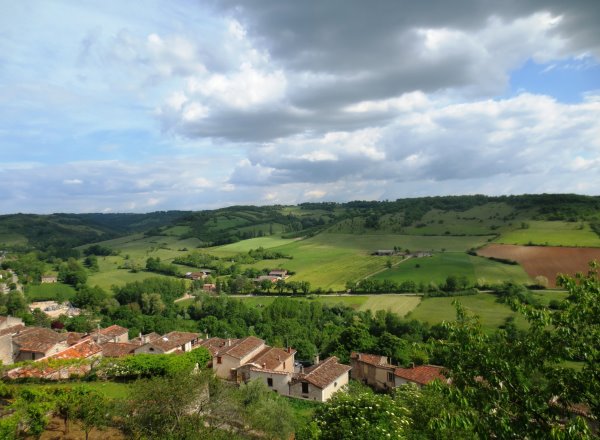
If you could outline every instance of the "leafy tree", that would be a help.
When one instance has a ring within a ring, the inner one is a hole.
[[[447,324],[448,340],[442,346],[444,351],[443,362],[449,368],[454,386],[447,389],[447,398],[461,410],[440,422],[440,428],[467,426],[483,438],[588,438],[589,432],[586,424],[579,417],[571,418],[571,407],[576,404],[586,404],[596,419],[600,414],[600,293],[597,266],[593,265],[588,275],[574,278],[563,277],[558,281],[570,292],[563,308],[557,310],[541,309],[523,302],[518,294],[505,298],[512,306],[523,314],[529,323],[529,330],[516,334],[502,330],[490,335],[483,330],[477,318],[469,316],[461,307],[457,305],[457,321]],[[576,360],[584,363],[581,372],[564,365],[564,360]]]
[[[75,286],[81,286],[85,284],[87,280],[87,273],[81,264],[77,260],[73,258],[69,258],[66,263],[62,263],[59,267],[58,279],[63,282]]]
[[[367,392],[358,394],[336,393],[333,398],[316,410],[314,420],[304,429],[299,438],[303,439],[326,440],[336,440],[341,439],[354,440],[371,440],[390,439],[403,440],[409,423],[409,412],[404,405],[396,401],[390,395],[380,395]]]

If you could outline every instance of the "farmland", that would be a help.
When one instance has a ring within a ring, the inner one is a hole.
[[[496,244],[492,244],[478,251],[479,254],[483,256],[508,259],[516,261],[523,267],[530,277],[543,276],[547,278],[550,286],[556,286],[555,282],[557,274],[568,274],[573,275],[578,272],[587,272],[588,263],[593,260],[600,260],[600,248],[547,247],[549,246],[520,246]]]
[[[496,328],[503,324],[510,317],[515,317],[515,321],[516,325],[522,328],[526,325],[525,319],[520,315],[512,311],[507,305],[497,302],[497,297],[490,293],[479,293],[475,295],[456,297],[457,298],[443,297],[425,298],[407,317],[412,319],[416,319],[431,324],[436,324],[446,321],[450,321],[456,319],[456,312],[453,303],[456,299],[467,311],[479,316],[482,324],[485,328],[490,329]],[[534,292],[533,297],[539,300],[543,304],[547,305],[552,299],[562,300],[567,295],[563,292],[546,291],[541,292]]]
[[[584,222],[542,221],[529,221],[524,223],[524,228],[515,229],[505,232],[495,241],[503,244],[526,245],[565,246],[580,247],[600,247],[600,238],[596,233],[592,231],[588,223]]]
[[[509,279],[522,283],[527,283],[530,279],[520,266],[499,263],[483,258],[456,252],[446,252],[429,257],[407,260],[394,267],[374,276],[375,279],[388,279],[398,282],[409,280],[419,283],[434,283],[439,284],[443,283],[448,275],[466,276],[471,283],[480,282],[489,282],[494,283]]]

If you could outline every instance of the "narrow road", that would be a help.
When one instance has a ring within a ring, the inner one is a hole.
[[[389,269],[390,268],[386,267],[385,268],[378,270],[363,277],[363,279],[366,279],[373,276],[385,271]],[[412,257],[409,256],[393,264],[392,263],[392,267],[395,267],[404,262],[412,258]]]

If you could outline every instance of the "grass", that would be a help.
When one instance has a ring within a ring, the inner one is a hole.
[[[423,258],[409,259],[393,267],[375,275],[374,279],[388,279],[398,282],[409,280],[419,283],[430,283],[443,284],[449,275],[466,276],[470,282],[484,281],[493,283],[510,280],[520,283],[528,282],[529,278],[521,266],[498,263],[488,259],[469,255],[465,253],[451,252],[446,252]]]
[[[76,291],[72,286],[60,283],[47,283],[49,284],[31,285],[27,286],[26,291],[26,296],[29,302],[58,300],[62,301],[67,300],[71,300],[75,295]]]
[[[424,298],[422,302],[410,313],[409,318],[414,319],[432,324],[436,324],[446,321],[451,321],[456,319],[456,310],[452,303],[456,300],[461,303],[466,310],[480,317],[483,326],[488,329],[492,329],[497,328],[505,322],[506,318],[512,316],[516,318],[515,322],[518,326],[522,327],[526,325],[524,319],[511,310],[506,304],[498,303],[495,295],[488,293],[479,293],[471,296],[453,297]]]
[[[495,242],[506,244],[525,245],[532,244],[539,245],[562,246],[600,247],[600,237],[591,230],[588,223],[555,221],[528,221],[529,228],[523,229],[517,229],[503,233]]]
[[[299,427],[306,426],[312,419],[314,413],[317,408],[322,405],[322,403],[313,401],[302,400],[294,398],[288,398],[287,401],[297,421]]]
[[[266,236],[240,241],[235,243],[207,249],[211,253],[218,256],[231,256],[240,253],[247,252],[251,249],[257,249],[258,247],[262,247],[266,249],[282,246],[294,242],[294,239],[285,239],[275,236]]]
[[[275,268],[282,267],[297,273],[289,279],[309,281],[314,289],[318,287],[335,291],[343,291],[347,280],[357,281],[376,272],[386,268],[387,258],[372,256],[372,252],[378,249],[388,249],[394,246],[399,246],[413,250],[438,250],[443,249],[463,251],[472,247],[485,243],[487,237],[423,237],[388,234],[355,235],[346,234],[323,233],[314,237],[302,240],[295,241],[273,248],[285,254],[291,255],[294,259],[269,260],[261,261],[251,266],[257,268]],[[211,250],[217,254],[222,247]],[[392,262],[398,262],[399,258],[395,257]]]
[[[350,307],[358,311],[363,311],[370,310],[374,312],[378,310],[388,310],[403,316],[407,314],[416,307],[417,307],[421,300],[421,296],[412,296],[392,294],[381,294],[377,295],[345,295],[341,296],[335,295],[323,295],[314,297],[314,299],[298,298],[293,298],[298,301],[317,301],[329,306],[334,306],[340,304],[344,306]],[[277,298],[274,296],[250,296],[246,297],[237,297],[251,307],[265,307],[271,304]],[[194,300],[185,300],[177,304],[191,304]]]
[[[98,257],[99,271],[89,274],[87,284],[91,286],[98,286],[108,291],[112,285],[120,286],[130,282],[139,281],[152,277],[166,277],[164,275],[142,271],[133,273],[126,269],[119,269],[125,260],[119,256],[110,256],[108,257]],[[136,262],[143,267],[145,266],[145,260]]]

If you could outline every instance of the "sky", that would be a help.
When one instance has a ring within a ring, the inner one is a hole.
[[[600,179],[600,2],[596,0],[459,0],[455,1],[359,0],[182,0],[133,2],[118,0],[0,0],[0,213],[105,212],[145,212],[170,209],[199,210],[241,204],[290,204],[325,201],[384,200],[431,195],[472,194],[574,193],[599,195]]]

